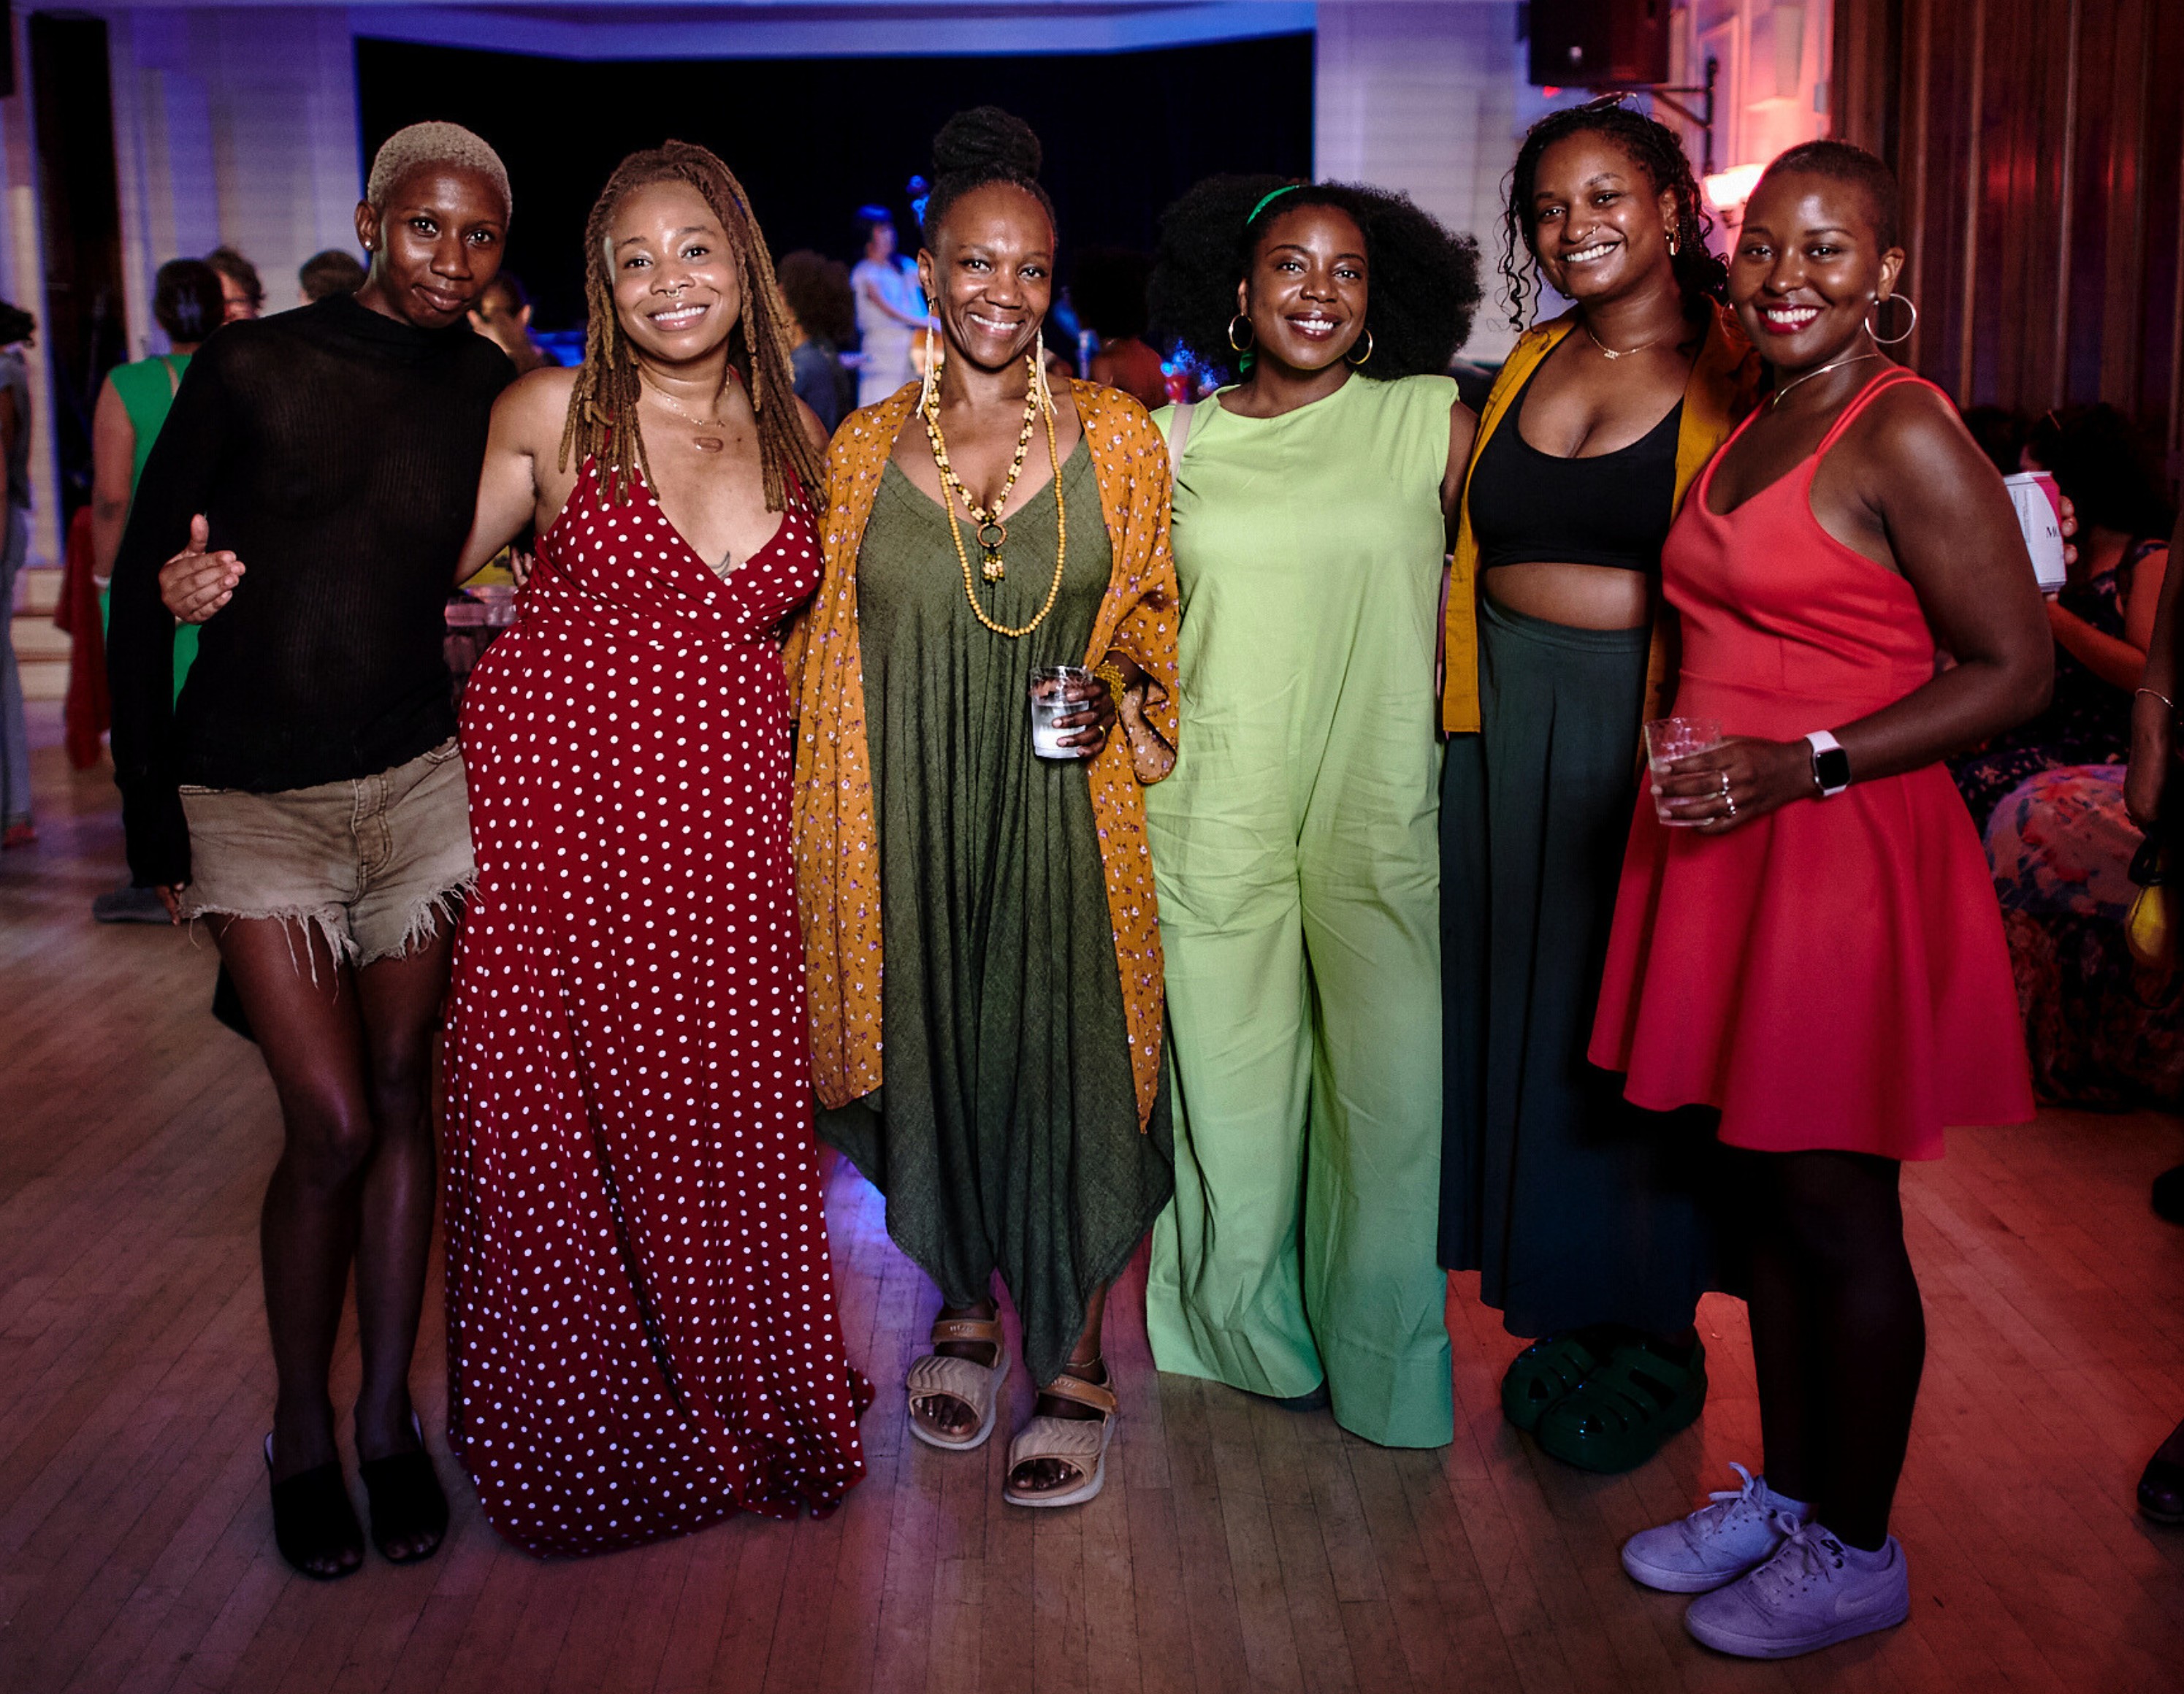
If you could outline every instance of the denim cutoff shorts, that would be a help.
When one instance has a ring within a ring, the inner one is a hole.
[[[335,956],[359,967],[406,954],[454,921],[476,873],[468,822],[466,783],[459,744],[454,738],[415,759],[372,776],[266,794],[184,785],[179,789],[191,839],[192,877],[180,895],[182,916],[289,920],[317,931]]]

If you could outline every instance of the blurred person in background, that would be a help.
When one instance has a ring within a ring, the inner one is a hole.
[[[35,319],[14,305],[0,300],[0,478],[4,483],[5,541],[0,543],[0,610],[13,612],[16,578],[27,556],[31,496],[28,479],[31,396],[24,352],[35,334]],[[0,849],[29,845],[36,837],[31,816],[29,756],[24,699],[12,640],[0,631]]]
[[[361,262],[346,250],[330,248],[316,254],[298,270],[299,304],[307,305],[336,294],[352,294],[364,285],[367,274]]]
[[[156,276],[153,315],[170,341],[170,352],[115,367],[103,383],[93,415],[92,516],[93,576],[100,588],[102,610],[135,490],[190,361],[205,339],[225,322],[227,303],[221,276],[203,259],[176,259],[161,266]],[[154,887],[125,879],[120,887],[95,897],[92,909],[96,922],[167,924],[170,917]],[[198,629],[187,623],[176,627],[174,642],[173,692],[178,697],[198,649]]]
[[[1144,254],[1123,249],[1092,248],[1081,252],[1074,265],[1072,298],[1081,323],[1098,338],[1088,373],[1090,380],[1129,394],[1151,410],[1168,404],[1166,376],[1159,353],[1143,338],[1147,325],[1147,288],[1152,262]]]
[[[515,273],[504,270],[489,283],[468,315],[472,329],[494,342],[508,356],[519,375],[558,362],[529,335],[533,310],[522,281]]]
[[[868,405],[886,398],[914,377],[911,357],[912,333],[927,324],[926,304],[915,275],[906,271],[896,256],[898,237],[893,221],[884,208],[867,205],[858,213],[858,225],[864,239],[863,256],[851,271],[856,326],[861,334],[861,360],[859,375],[858,404]]]
[[[205,256],[205,261],[220,277],[225,301],[224,321],[233,322],[256,319],[261,315],[266,295],[255,266],[239,251],[224,243]]]
[[[776,272],[780,292],[792,315],[792,329],[797,338],[791,354],[796,397],[811,407],[830,435],[856,403],[856,380],[840,359],[840,348],[856,334],[855,296],[847,266],[814,251],[803,248],[783,255]]]
[[[1984,837],[2000,803],[2026,780],[2055,767],[2124,764],[2130,747],[2133,690],[2141,686],[2169,556],[2169,535],[2175,521],[2157,449],[2119,411],[2104,404],[2050,412],[2027,432],[2018,469],[2049,471],[2076,513],[2075,554],[2062,591],[2045,602],[2056,649],[2053,699],[2048,709],[1952,766],[1955,781]]]

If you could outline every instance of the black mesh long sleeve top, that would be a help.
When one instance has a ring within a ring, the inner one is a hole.
[[[454,733],[450,680],[443,655],[443,607],[471,521],[493,402],[515,374],[501,350],[465,326],[422,330],[341,297],[217,332],[191,363],[136,489],[112,580],[109,644],[114,757],[131,872],[142,884],[186,882],[191,864],[179,784],[274,792],[376,773],[417,756]],[[171,684],[173,621],[159,599],[159,570],[185,545],[196,513],[206,515],[211,549],[233,549],[246,568],[230,602],[202,627],[199,652],[177,702]]]

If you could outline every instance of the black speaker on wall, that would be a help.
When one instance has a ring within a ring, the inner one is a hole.
[[[1669,71],[1669,0],[1530,0],[1529,75],[1531,84],[1549,86],[1666,83]]]

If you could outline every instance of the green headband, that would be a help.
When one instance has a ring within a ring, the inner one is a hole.
[[[1306,185],[1301,183],[1290,183],[1276,188],[1262,198],[1254,207],[1245,220],[1247,229],[1272,202],[1282,195],[1292,192]]]

